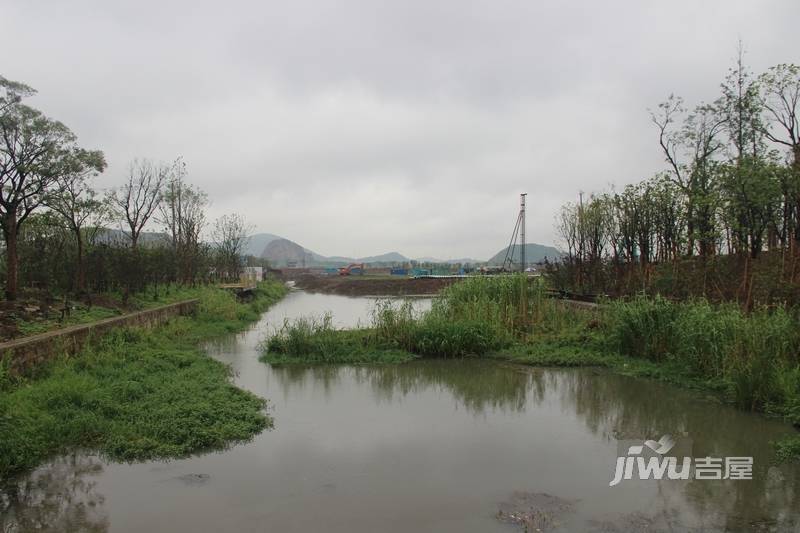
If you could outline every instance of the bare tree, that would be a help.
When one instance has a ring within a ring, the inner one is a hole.
[[[571,260],[577,258],[578,252],[578,207],[576,204],[568,203],[562,206],[556,218],[556,230],[563,243],[566,245],[567,257]]]
[[[725,126],[730,141],[734,149],[733,157],[740,164],[745,157],[760,158],[764,152],[764,127],[762,119],[762,100],[759,93],[759,84],[752,76],[744,61],[745,49],[740,41],[735,66],[729,70],[728,76],[721,85],[722,95],[717,102],[720,113],[725,119]]]
[[[758,78],[762,94],[762,106],[768,113],[769,119],[764,132],[768,139],[773,142],[789,148],[793,157],[793,162],[796,167],[800,167],[800,121],[798,117],[798,108],[800,104],[800,66],[792,64],[782,64],[772,67]],[[774,132],[768,127],[770,123],[776,125],[783,131],[779,134]]]
[[[664,175],[679,187],[685,197],[687,205],[687,256],[694,253],[695,242],[699,242],[700,256],[712,255],[715,250],[716,229],[714,222],[716,209],[714,175],[717,155],[724,146],[720,138],[727,121],[716,105],[702,104],[696,107],[693,112],[687,113],[681,98],[672,95],[658,106],[659,110],[651,113],[651,120],[659,130],[659,143],[670,170]]]
[[[163,200],[159,207],[159,222],[165,226],[171,237],[171,243],[176,259],[176,277],[184,282],[192,282],[195,278],[201,253],[202,244],[200,240],[200,235],[206,223],[205,214],[205,208],[208,204],[207,195],[198,188],[186,183],[186,165],[182,159],[178,158],[173,165],[173,171],[164,188]]]
[[[126,227],[123,231],[130,240],[132,251],[137,249],[140,235],[146,225],[156,211],[162,198],[163,187],[170,174],[170,167],[162,164],[156,164],[146,159],[135,159],[129,166],[127,181],[123,186],[111,192],[108,199],[113,211]]]
[[[781,191],[784,197],[783,201],[779,233],[784,246],[789,245],[796,249],[800,240],[800,117],[798,117],[798,108],[800,104],[800,66],[792,64],[779,64],[771,68],[759,77],[762,105],[767,115],[764,134],[771,141],[789,149],[792,159],[792,172],[787,172],[781,184]],[[771,130],[770,125],[777,126],[778,132]]]
[[[234,281],[238,279],[242,271],[243,264],[242,259],[244,249],[249,239],[249,234],[252,228],[247,224],[242,216],[237,214],[223,216],[216,220],[212,233],[212,237],[215,243],[220,277],[225,280]]]

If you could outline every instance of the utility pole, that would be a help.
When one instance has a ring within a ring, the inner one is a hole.
[[[526,269],[526,238],[525,234],[526,226],[526,197],[527,193],[522,193],[520,196],[520,229],[521,251],[521,271],[524,273]]]

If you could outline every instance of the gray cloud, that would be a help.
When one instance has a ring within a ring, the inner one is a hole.
[[[305,0],[290,2],[198,2],[10,1],[1,9],[6,47],[2,75],[29,83],[40,91],[32,103],[68,124],[86,146],[105,149],[110,167],[97,184],[110,187],[120,182],[128,160],[137,155],[167,160],[184,155],[193,181],[213,196],[212,216],[234,211],[242,212],[258,229],[287,236],[323,254],[364,255],[394,250],[410,255],[489,257],[506,243],[513,225],[518,192],[530,193],[529,236],[540,243],[554,242],[553,218],[559,206],[578,194],[638,180],[664,168],[646,110],[674,91],[692,102],[714,99],[741,37],[748,48],[748,61],[756,71],[778,62],[800,62],[792,47],[800,5],[794,1],[625,2],[429,1]]]

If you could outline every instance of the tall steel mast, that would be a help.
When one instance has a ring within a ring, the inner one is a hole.
[[[521,271],[525,273],[526,267],[526,238],[525,234],[526,228],[526,197],[527,193],[522,193],[520,196],[520,228],[521,250]]]

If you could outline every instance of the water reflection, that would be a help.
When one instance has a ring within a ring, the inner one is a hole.
[[[397,402],[410,395],[417,395],[424,391],[445,391],[453,396],[461,406],[476,414],[484,414],[487,410],[523,411],[530,400],[541,402],[544,396],[544,376],[542,372],[521,371],[514,367],[481,360],[467,360],[459,362],[441,360],[411,362],[403,365],[351,367],[333,366],[299,367],[293,366],[272,368],[272,372],[284,390],[313,383],[327,391],[342,385],[342,379],[371,387],[376,401]]]
[[[754,461],[753,481],[694,481],[626,481],[629,485],[655,490],[646,512],[620,513],[601,512],[577,517],[582,527],[600,531],[732,531],[771,530],[786,531],[796,527],[800,502],[796,489],[800,484],[800,468],[774,465],[770,442],[792,432],[787,426],[762,416],[736,411],[711,397],[654,382],[621,376],[598,370],[560,370],[528,368],[478,360],[458,361],[420,361],[398,366],[352,367],[329,366],[272,368],[272,373],[284,391],[311,386],[322,387],[327,391],[356,386],[369,386],[376,402],[401,403],[410,396],[445,392],[472,415],[484,417],[501,412],[523,414],[527,411],[558,411],[563,417],[581,420],[589,433],[613,445],[619,440],[657,438],[666,433],[679,437],[681,446],[676,450],[691,457],[752,456]],[[614,459],[600,456],[594,462],[606,462],[609,482]],[[609,489],[602,497],[612,499],[620,495]]]
[[[658,491],[650,514],[641,512],[619,515],[610,521],[618,525],[601,530],[610,531],[797,531],[800,502],[796,489],[800,486],[800,468],[789,466],[775,466],[771,442],[792,432],[787,426],[759,415],[737,411],[720,403],[719,399],[655,382],[616,375],[601,371],[550,373],[547,386],[558,393],[563,408],[581,418],[592,433],[610,440],[657,438],[667,433],[677,436],[685,444],[678,455],[697,457],[753,456],[753,481],[709,480],[667,481],[658,482]],[[681,510],[688,505],[694,512],[688,516]],[[636,481],[639,486],[654,481]]]
[[[109,521],[104,511],[104,496],[96,491],[96,479],[103,471],[103,465],[93,457],[77,454],[71,454],[55,460],[0,488],[0,532],[12,533],[32,531],[55,532],[80,531],[93,532],[106,532],[109,528]]]

